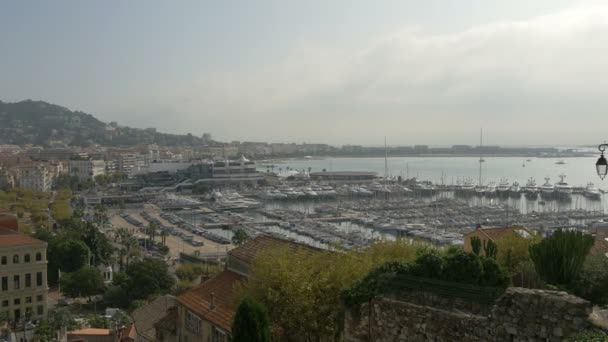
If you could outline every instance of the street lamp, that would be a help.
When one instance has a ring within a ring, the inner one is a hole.
[[[608,144],[599,144],[598,149],[601,153],[601,157],[597,160],[596,165],[596,170],[599,177],[603,180],[606,176],[608,173],[608,163],[605,157],[604,156],[604,152]]]

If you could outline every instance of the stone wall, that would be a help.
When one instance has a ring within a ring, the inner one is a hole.
[[[344,335],[345,341],[359,342],[368,341],[433,341],[437,342],[460,341],[507,341],[512,342],[527,341],[561,341],[565,337],[590,325],[588,318],[591,311],[591,304],[583,299],[562,292],[514,288],[510,288],[497,301],[492,310],[490,315],[486,316],[468,314],[447,308],[442,309],[383,298],[374,300],[355,309],[347,310],[345,314]]]

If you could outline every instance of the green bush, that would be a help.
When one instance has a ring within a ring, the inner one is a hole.
[[[587,330],[576,334],[566,339],[565,342],[604,342],[608,341],[608,333],[598,330]]]

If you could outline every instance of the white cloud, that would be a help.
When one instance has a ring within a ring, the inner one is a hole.
[[[604,141],[602,117],[608,110],[608,7],[599,6],[569,10],[524,21],[496,23],[450,34],[432,35],[420,30],[405,29],[353,48],[307,46],[295,49],[284,62],[265,66],[248,72],[221,72],[204,77],[175,91],[174,97],[187,107],[179,109],[198,117],[220,137],[265,140],[273,138],[279,140],[376,143],[386,134],[395,142],[472,143],[478,127],[485,126],[498,143],[575,143]]]

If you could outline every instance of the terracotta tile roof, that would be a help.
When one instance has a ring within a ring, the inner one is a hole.
[[[236,308],[235,307],[234,287],[239,283],[243,282],[246,278],[236,273],[226,270],[213,278],[205,282],[177,297],[177,302],[185,307],[205,320],[210,322],[215,325],[224,330],[230,332]],[[213,297],[214,307],[211,309],[212,293]]]
[[[69,332],[68,331],[68,335],[79,335],[98,336],[106,336],[111,334],[111,330],[109,329],[93,328],[87,328],[85,329],[77,330]]]
[[[259,252],[270,248],[285,247],[289,248],[293,250],[302,249],[313,251],[320,251],[319,249],[306,245],[286,240],[276,238],[262,234],[227,253],[231,256],[240,259],[250,264],[254,261],[255,257]]]
[[[160,297],[149,303],[135,310],[131,315],[132,316],[137,334],[155,339],[155,324],[164,317],[171,308],[176,306],[175,296],[166,295]]]
[[[11,230],[0,229],[0,247],[11,247],[25,245],[46,244],[46,242],[21,233],[15,232]]]
[[[0,229],[5,229],[13,231],[18,231],[18,222],[16,217],[9,212],[3,209],[0,209]]]
[[[490,240],[495,241],[499,239],[506,234],[512,232],[519,230],[523,230],[529,233],[530,233],[528,230],[522,227],[517,226],[515,227],[508,227],[486,228],[477,228],[476,231],[479,231]],[[468,235],[472,233],[467,234]]]

